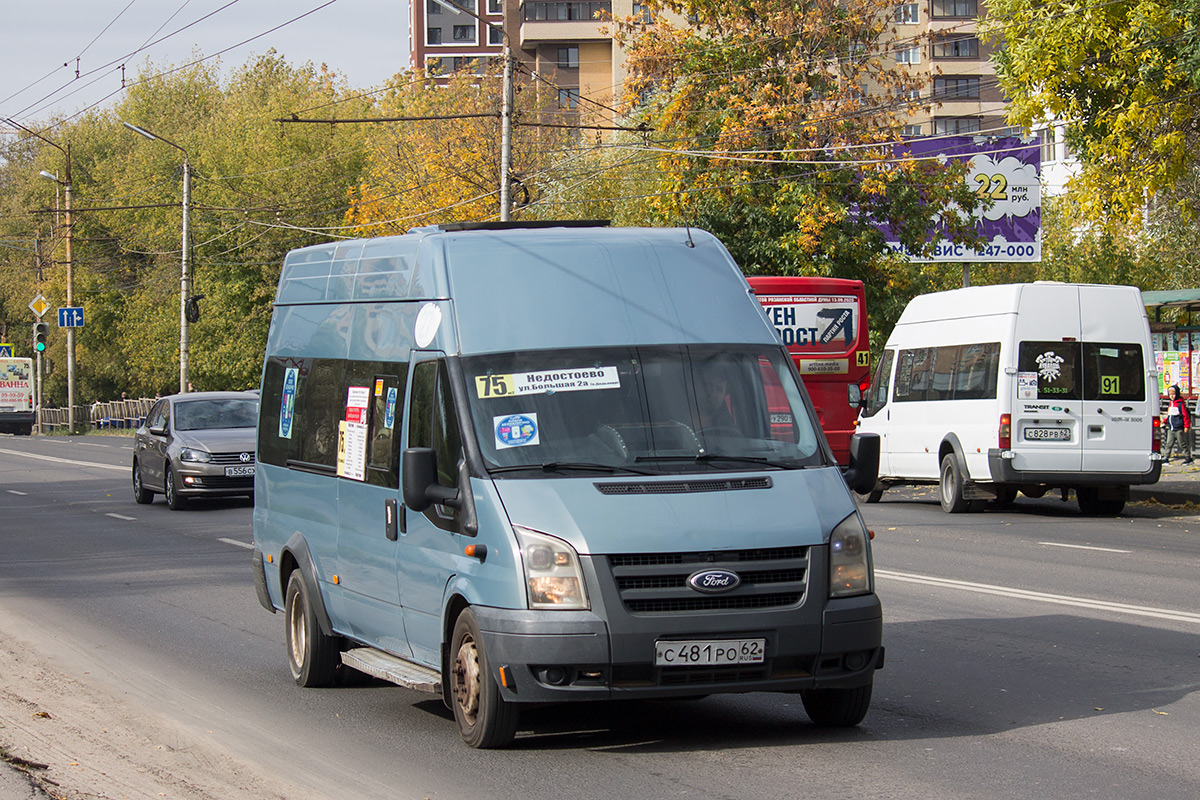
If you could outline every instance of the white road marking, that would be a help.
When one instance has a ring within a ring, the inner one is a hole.
[[[1200,614],[1161,608],[1139,606],[1085,598],[1030,591],[1008,587],[991,585],[882,570],[875,570],[876,576],[899,581],[1019,599],[1155,618],[1200,625]]]
[[[1046,546],[1067,548],[1085,550],[1123,554],[1128,554],[1134,551],[1128,550],[1116,549],[1092,546],[1087,546],[1061,543],[1047,542],[1038,542],[1039,545]]]
[[[11,494],[21,496],[27,496],[28,493],[16,490],[5,490]]]
[[[128,521],[136,521],[137,518],[127,516],[115,513],[111,513],[106,513],[106,517],[107,516],[117,519]]]
[[[129,471],[130,467],[66,459],[19,451],[15,451],[6,449],[0,449],[0,453],[65,464],[76,466],[91,467],[125,472]]]
[[[251,543],[225,538],[219,538],[218,541],[219,541],[233,545],[247,549],[253,549],[254,545]]]

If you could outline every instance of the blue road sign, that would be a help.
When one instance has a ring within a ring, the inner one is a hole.
[[[82,307],[60,307],[58,310],[58,326],[61,328],[80,327],[84,327],[84,312]]]
[[[0,357],[13,357],[13,346],[10,344],[0,344]]]

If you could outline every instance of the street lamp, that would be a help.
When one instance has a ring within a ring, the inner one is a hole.
[[[190,295],[190,261],[189,228],[190,192],[190,160],[187,151],[182,147],[169,140],[130,123],[123,122],[123,126],[152,141],[160,141],[180,151],[183,155],[182,234],[180,317],[180,393],[188,392],[189,352],[189,326],[187,308]]]
[[[60,180],[58,176],[43,169],[39,176],[56,183],[56,209],[58,186],[61,186],[65,197],[65,233],[64,237],[66,268],[66,305],[74,308],[72,238],[73,227],[72,214],[72,203],[71,162],[69,145],[64,149],[44,138],[42,140],[61,150],[66,158],[65,180]],[[75,327],[67,327],[68,412],[68,429],[73,435],[76,431],[75,387],[76,383],[75,342]]]

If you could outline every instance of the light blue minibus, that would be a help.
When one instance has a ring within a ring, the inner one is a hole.
[[[793,364],[730,255],[713,235],[694,229],[611,228],[580,222],[423,227],[401,236],[337,242],[292,251],[283,264],[262,375],[254,517],[254,577],[261,605],[284,614],[289,669],[300,686],[328,686],[371,676],[442,695],[471,747],[502,747],[513,741],[522,706],[562,701],[688,697],[750,691],[797,692],[815,724],[858,725],[868,709],[874,673],[883,664],[881,607],[874,589],[869,537],[850,491],[875,486],[878,438],[858,437],[845,475],[829,450]]]

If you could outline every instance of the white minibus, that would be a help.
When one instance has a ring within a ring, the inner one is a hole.
[[[1073,491],[1083,514],[1116,515],[1124,508],[1130,485],[1156,483],[1160,472],[1157,382],[1147,316],[1136,287],[1039,282],[966,288],[915,297],[902,314],[879,359],[860,422],[860,431],[881,435],[880,480],[867,502],[877,501],[885,489],[896,485],[939,484],[942,509],[950,513],[981,510],[989,500],[1009,503],[1020,493],[1038,498],[1050,490]]]

